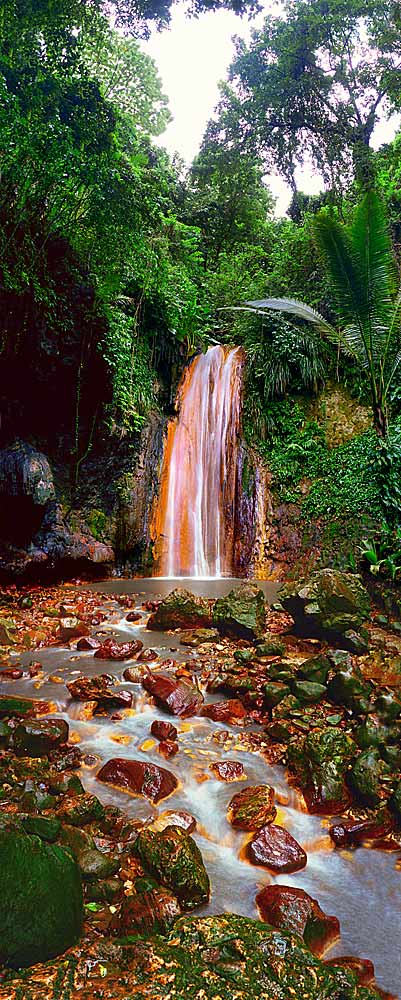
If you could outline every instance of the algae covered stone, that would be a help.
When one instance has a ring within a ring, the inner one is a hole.
[[[0,962],[14,968],[29,966],[61,954],[78,940],[81,932],[83,919],[83,904],[81,880],[77,863],[62,847],[45,844],[38,837],[10,830],[0,830]]]
[[[359,577],[355,574],[341,572],[335,569],[327,568],[314,573],[309,580],[285,585],[279,591],[280,601],[293,618],[295,623],[295,631],[309,637],[315,635],[333,637],[343,636],[350,630],[358,629],[369,616],[370,608],[369,596]]]
[[[253,584],[245,583],[241,587],[234,589],[225,597],[218,599],[215,603],[213,610],[213,624],[224,634],[238,636],[245,638],[252,639],[260,637],[265,627],[266,611],[265,598],[262,590]]]
[[[162,884],[171,890],[177,897],[183,909],[191,910],[204,903],[208,902],[210,891],[210,882],[203,861],[201,853],[195,842],[180,826],[170,826],[159,832],[148,829],[141,831],[135,845],[135,850],[143,863]]]
[[[150,617],[147,625],[148,629],[157,630],[207,628],[212,624],[211,602],[188,591],[183,588],[176,588],[160,603],[156,610]]]
[[[350,801],[346,781],[351,761],[356,756],[356,747],[351,738],[341,731],[329,729],[310,733],[305,739],[296,741],[289,746],[287,753],[289,767],[299,783],[305,798],[309,812],[331,815],[341,812]]]

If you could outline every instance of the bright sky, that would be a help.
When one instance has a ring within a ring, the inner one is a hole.
[[[195,19],[185,17],[185,7],[178,5],[173,11],[170,29],[160,32],[154,31],[147,42],[142,43],[145,51],[155,60],[164,90],[169,99],[170,109],[173,119],[159,141],[172,155],[177,152],[189,165],[199,149],[207,123],[219,99],[218,83],[225,79],[234,53],[233,34],[249,39],[252,26],[259,27],[263,22],[264,13],[251,21],[246,18],[240,18],[230,11],[220,11],[205,13]],[[280,177],[272,175],[268,179],[269,187],[277,200],[276,215],[284,215],[290,200],[290,190]],[[323,186],[318,175],[308,171],[297,174],[297,181],[304,192],[310,194],[317,193]],[[375,147],[393,137],[395,129],[388,123],[383,123],[376,128]],[[278,12],[281,6],[280,0],[266,0],[264,12]]]

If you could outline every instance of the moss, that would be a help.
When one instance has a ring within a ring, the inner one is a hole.
[[[144,864],[160,881],[163,885],[171,889],[179,900],[183,908],[190,910],[208,901],[210,890],[209,880],[203,862],[202,856],[194,840],[179,827],[171,826],[160,832],[145,830],[140,833],[135,845],[135,850]]]
[[[87,514],[86,520],[92,536],[96,541],[103,542],[106,540],[107,534],[107,527],[108,519],[106,514],[100,510],[93,509]]]

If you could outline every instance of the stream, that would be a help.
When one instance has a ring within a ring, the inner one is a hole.
[[[398,855],[394,852],[360,848],[354,851],[335,849],[326,832],[334,820],[307,814],[297,793],[287,785],[283,767],[268,765],[260,754],[246,751],[238,746],[239,728],[215,722],[205,718],[175,719],[180,751],[173,759],[164,762],[150,733],[151,721],[165,717],[139,685],[123,681],[124,687],[133,693],[133,708],[124,711],[120,720],[103,717],[85,719],[81,703],[70,700],[65,683],[81,674],[92,676],[108,670],[119,680],[128,663],[100,664],[91,651],[79,653],[67,647],[36,650],[33,657],[42,663],[45,674],[43,681],[34,679],[13,681],[13,693],[49,700],[70,725],[70,738],[78,743],[84,754],[97,756],[82,767],[80,777],[85,787],[104,802],[116,804],[129,815],[144,819],[170,809],[185,809],[197,819],[197,830],[194,836],[201,850],[212,884],[211,903],[197,912],[201,915],[230,911],[250,917],[259,917],[254,898],[263,885],[275,881],[302,888],[318,900],[324,911],[339,917],[342,937],[326,956],[355,955],[373,960],[378,984],[382,989],[401,994],[401,967],[400,944],[401,911],[400,872],[395,870]],[[251,865],[240,857],[248,836],[232,828],[226,818],[227,805],[232,796],[245,785],[240,781],[228,783],[217,780],[209,769],[211,762],[227,757],[243,763],[247,784],[269,783],[275,788],[279,823],[288,829],[308,853],[308,867],[296,874],[274,877],[263,868]],[[178,663],[198,656],[197,652],[181,646],[174,635],[146,630],[147,612],[139,624],[127,623],[124,610],[113,599],[112,594],[137,594],[136,610],[140,611],[144,600],[155,599],[174,589],[173,579],[114,580],[84,587],[99,593],[99,608],[107,613],[109,619],[92,632],[113,635],[125,642],[139,637],[146,647],[156,648],[163,658],[172,656]],[[101,763],[115,756],[143,758],[168,768],[180,780],[177,790],[157,807],[142,799],[100,783],[95,779]],[[179,586],[188,584],[193,592],[213,597],[229,592],[235,580],[186,580],[180,577]],[[278,586],[271,583],[260,583],[268,599],[273,600]],[[33,659],[31,650],[17,657],[25,665]],[[219,743],[219,734],[229,729],[231,740]],[[218,700],[216,696],[207,695],[206,701]]]

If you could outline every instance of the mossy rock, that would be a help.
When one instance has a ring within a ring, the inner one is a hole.
[[[358,630],[370,614],[370,601],[369,596],[359,577],[355,575],[328,568],[316,572],[309,580],[284,585],[279,592],[280,601],[294,619],[296,633],[304,635],[331,638],[343,637],[350,630]],[[347,648],[346,639],[343,648]]]
[[[314,704],[322,700],[326,695],[326,690],[325,686],[319,683],[306,680],[296,680],[292,686],[292,692],[302,704]]]
[[[201,853],[195,842],[182,828],[175,826],[170,826],[159,832],[154,832],[148,829],[141,831],[135,844],[135,851],[145,866],[163,885],[172,890],[177,897],[183,909],[191,910],[204,903],[208,902],[210,891],[210,882],[203,861]]]
[[[83,900],[80,874],[75,860],[59,846],[51,846],[42,842],[38,837],[2,830],[0,834],[0,962],[13,968],[30,966],[58,955],[77,942],[81,932],[83,919]]]
[[[359,987],[355,976],[347,970],[329,967],[313,955],[300,938],[288,931],[273,928],[266,923],[231,914],[223,914],[201,918],[181,918],[176,921],[167,939],[156,937],[137,938],[122,945],[127,951],[127,963],[130,969],[130,981],[127,996],[131,988],[144,1000],[165,1000],[173,996],[179,1000],[251,1000],[340,1000],[380,1000],[374,990]]]
[[[360,754],[353,765],[349,777],[349,782],[353,792],[357,799],[364,805],[373,807],[379,805],[381,800],[382,784],[382,779],[390,770],[389,766],[381,759],[379,751],[375,749],[369,748]]]
[[[293,741],[288,748],[287,755],[289,767],[300,785],[310,812],[330,815],[341,811],[348,805],[349,797],[346,781],[351,762],[356,752],[355,744],[344,732],[334,729],[328,729],[310,733],[302,740]]]
[[[328,684],[327,691],[327,699],[337,705],[343,705],[358,715],[363,715],[368,713],[371,689],[359,674],[351,668],[337,671],[335,675]]]
[[[25,716],[33,714],[37,704],[34,700],[5,695],[0,697],[0,718],[15,716]]]
[[[318,655],[310,658],[301,664],[299,672],[302,678],[309,681],[325,685],[330,671],[330,661],[327,656],[323,654]]]
[[[256,648],[258,657],[271,656],[282,656],[285,652],[285,646],[278,636],[268,633],[263,636],[263,641],[257,644]]]
[[[48,719],[29,719],[20,723],[14,731],[12,742],[13,748],[17,754],[33,757],[40,757],[46,755],[68,740],[69,730],[68,723],[62,719]]]
[[[212,625],[212,603],[205,598],[199,597],[183,588],[176,588],[163,599],[156,610],[150,617],[147,625],[148,629],[156,630],[208,628]]]
[[[234,589],[225,597],[219,599],[215,602],[213,610],[213,624],[224,634],[251,639],[259,638],[264,631],[266,616],[266,606],[263,591],[253,584],[246,583],[238,588]]]

